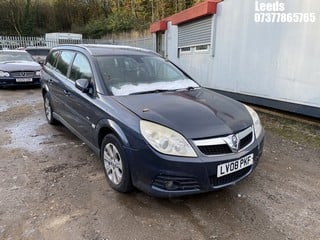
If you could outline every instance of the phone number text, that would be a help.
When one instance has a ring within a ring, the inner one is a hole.
[[[317,17],[315,13],[298,13],[268,12],[260,12],[254,14],[254,21],[258,23],[313,23],[317,21]]]

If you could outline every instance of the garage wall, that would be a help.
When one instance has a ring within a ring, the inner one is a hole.
[[[182,54],[178,57],[177,50],[177,26],[172,26],[169,21],[166,33],[168,41],[167,54],[169,59],[181,66],[203,85],[203,86],[224,91],[243,94],[315,107],[320,107],[320,4],[319,0],[284,0],[285,6],[285,12],[299,12],[306,13],[315,12],[318,18],[316,23],[254,23],[255,1],[249,0],[240,1],[236,0],[226,0],[218,4],[217,14],[212,19],[213,23],[212,44],[208,52],[193,52]]]

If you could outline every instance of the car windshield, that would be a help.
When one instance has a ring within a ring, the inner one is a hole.
[[[30,54],[29,54],[26,52],[20,51],[22,52],[17,51],[13,52],[9,51],[3,51],[1,52],[0,53],[0,62],[20,61],[34,61]]]
[[[135,55],[118,55],[112,56],[97,56],[97,61],[106,87],[116,96],[151,92],[155,91],[167,91],[199,87],[199,85],[188,77],[171,63],[157,56]]]

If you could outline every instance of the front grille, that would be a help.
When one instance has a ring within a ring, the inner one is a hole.
[[[27,71],[29,72],[24,71],[20,71],[18,72],[12,72],[11,75],[12,77],[19,78],[24,78],[28,77],[26,78],[31,78],[33,77],[35,73],[32,71]]]
[[[232,152],[228,145],[226,144],[221,144],[219,145],[215,145],[203,146],[199,146],[199,149],[203,154],[208,155],[214,155],[223,154],[227,154]]]
[[[252,132],[240,140],[239,148],[241,149],[245,147],[251,143],[252,141],[253,134]]]
[[[253,166],[250,166],[230,174],[217,178],[217,176],[215,175],[211,176],[210,179],[210,184],[215,187],[216,187],[228,184],[236,181],[239,180],[245,176],[251,171],[252,167]]]
[[[234,152],[240,151],[249,146],[254,141],[253,128],[251,127],[248,128],[242,131],[232,135],[214,138],[206,139],[195,140],[193,141],[194,143],[204,155],[208,155],[209,156],[213,155],[230,154]],[[235,136],[238,141],[238,150],[235,144],[234,146],[233,140]]]
[[[160,175],[155,178],[153,182],[153,186],[158,187],[158,188],[170,191],[193,190],[199,190],[200,188],[199,184],[194,178],[186,177],[169,176],[165,175]]]

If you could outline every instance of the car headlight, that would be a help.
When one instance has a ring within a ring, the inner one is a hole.
[[[35,75],[37,76],[41,76],[41,71],[36,71]]]
[[[0,77],[8,77],[11,75],[9,73],[4,71],[0,71]]]
[[[257,139],[260,135],[262,131],[262,127],[258,114],[250,107],[246,105],[245,106],[250,114],[253,121],[254,127],[256,137]]]
[[[180,134],[175,131],[161,125],[157,124],[148,121],[140,120],[140,129],[143,136],[152,147],[161,153],[169,155],[189,157],[197,157],[197,155],[191,146],[185,138]]]

